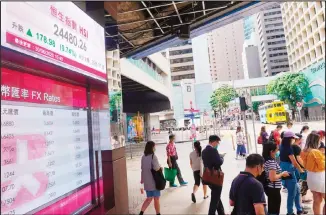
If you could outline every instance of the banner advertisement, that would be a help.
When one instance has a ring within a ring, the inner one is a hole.
[[[143,141],[144,139],[144,117],[138,113],[137,115],[132,115],[127,114],[127,125],[128,123],[127,130],[127,137],[129,142],[134,142]]]
[[[8,48],[31,56],[66,68],[97,79],[106,81],[105,42],[104,29],[72,2],[1,2],[1,45]]]

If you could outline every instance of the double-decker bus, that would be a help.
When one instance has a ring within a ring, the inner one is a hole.
[[[262,123],[273,124],[285,123],[286,121],[286,110],[284,104],[284,102],[277,100],[274,101],[263,105],[259,107],[259,110],[260,120]]]

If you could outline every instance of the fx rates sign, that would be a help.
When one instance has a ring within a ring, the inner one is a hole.
[[[104,29],[97,23],[75,5],[71,2],[1,2],[1,45],[14,50],[40,59],[92,77],[102,79],[106,78],[105,46]]]

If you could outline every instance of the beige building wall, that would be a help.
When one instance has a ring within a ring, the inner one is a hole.
[[[242,55],[244,39],[243,20],[238,21],[233,23],[217,29],[209,33],[208,34],[208,41],[209,53],[210,67],[212,82],[227,81],[243,79],[244,78],[244,74],[242,62]]]
[[[286,2],[281,4],[281,8],[285,32],[286,41],[289,58],[290,70],[296,72],[301,71],[310,65],[322,59],[325,59],[325,1],[304,1],[300,2]]]

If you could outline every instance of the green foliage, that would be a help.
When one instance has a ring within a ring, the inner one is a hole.
[[[252,109],[254,113],[258,114],[258,110],[259,106],[261,103],[261,102],[254,101],[253,103],[252,101]]]
[[[224,109],[228,107],[228,103],[235,98],[238,97],[237,93],[233,87],[226,85],[224,85],[217,89],[216,89],[210,99],[210,104],[212,108],[212,109],[217,110],[217,109],[219,110]]]
[[[270,82],[267,87],[267,93],[276,95],[279,99],[290,105],[293,110],[296,106],[296,102],[301,102],[306,95],[310,92],[309,85],[309,83],[307,79],[303,73],[285,73],[285,74]]]
[[[117,105],[119,110],[120,108],[120,106],[122,102],[122,95],[121,91],[119,92],[118,92],[110,96],[110,102],[109,100],[110,106],[110,110],[112,111],[117,109]]]

